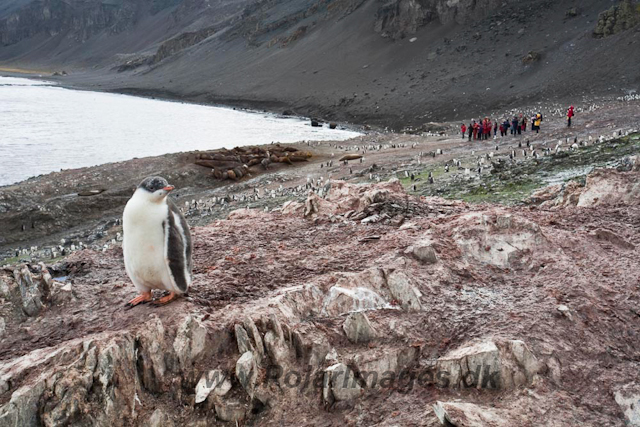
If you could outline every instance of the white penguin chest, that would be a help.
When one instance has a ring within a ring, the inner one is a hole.
[[[123,216],[123,252],[126,270],[134,282],[138,282],[148,288],[167,289],[171,286],[165,251],[166,239],[164,226],[168,213],[168,207],[166,203],[149,203],[139,199],[134,195],[125,208]]]

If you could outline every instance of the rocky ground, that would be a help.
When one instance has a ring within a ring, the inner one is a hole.
[[[21,201],[28,192],[43,198],[22,203],[43,203],[57,187],[62,194],[103,185],[108,191],[87,198],[70,222],[85,215],[88,225],[75,224],[84,234],[100,221],[114,221],[103,237],[116,243],[76,250],[59,260],[12,260],[0,273],[0,424],[13,426],[46,425],[171,425],[538,426],[609,426],[640,425],[639,348],[640,170],[637,104],[620,102],[580,113],[571,131],[550,111],[542,133],[495,141],[470,143],[453,136],[369,134],[349,142],[299,145],[316,153],[308,164],[259,172],[236,183],[213,181],[208,170],[193,165],[189,153],[48,175],[2,190],[3,200]],[[186,185],[177,196],[192,226],[194,241],[194,283],[187,297],[159,309],[148,304],[125,311],[124,304],[135,293],[124,271],[116,214],[138,178],[152,171],[171,172],[170,181]],[[364,154],[364,160],[339,161],[346,154]],[[529,156],[509,159],[512,150],[526,150]],[[68,226],[54,224],[63,236]],[[527,138],[539,157],[526,147]],[[106,219],[97,214],[107,206]]]

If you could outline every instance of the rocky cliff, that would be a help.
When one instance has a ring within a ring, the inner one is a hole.
[[[393,0],[384,3],[378,10],[376,14],[375,30],[384,37],[401,38],[415,34],[419,28],[432,22],[444,25],[455,23],[464,25],[477,20],[481,20],[501,10],[510,10],[515,9],[518,14],[523,8],[521,2],[497,0]]]

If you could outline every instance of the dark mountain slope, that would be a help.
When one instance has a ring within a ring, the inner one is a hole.
[[[283,1],[131,0],[109,0],[119,4],[116,11],[104,1],[77,2],[66,0],[68,4],[83,3],[83,12],[64,6],[56,24],[44,20],[21,18],[22,32],[11,31],[11,17],[48,4],[61,4],[61,0],[33,1],[16,12],[0,13],[0,64],[50,70],[64,69],[71,74],[63,79],[68,84],[91,88],[168,96],[183,99],[258,107],[320,116],[330,119],[398,126],[418,125],[431,120],[461,118],[512,105],[534,104],[551,100],[576,103],[591,101],[595,95],[621,96],[640,87],[640,25],[604,38],[593,37],[599,14],[617,3],[608,0],[564,1],[430,0],[287,0]]]

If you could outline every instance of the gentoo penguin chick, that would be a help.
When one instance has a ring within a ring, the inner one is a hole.
[[[126,272],[140,294],[126,305],[130,307],[152,300],[151,289],[168,290],[170,294],[158,300],[156,304],[165,304],[186,292],[191,283],[192,267],[192,248],[189,227],[179,208],[166,196],[174,189],[163,177],[149,177],[142,181],[125,207],[123,214],[123,252]]]

